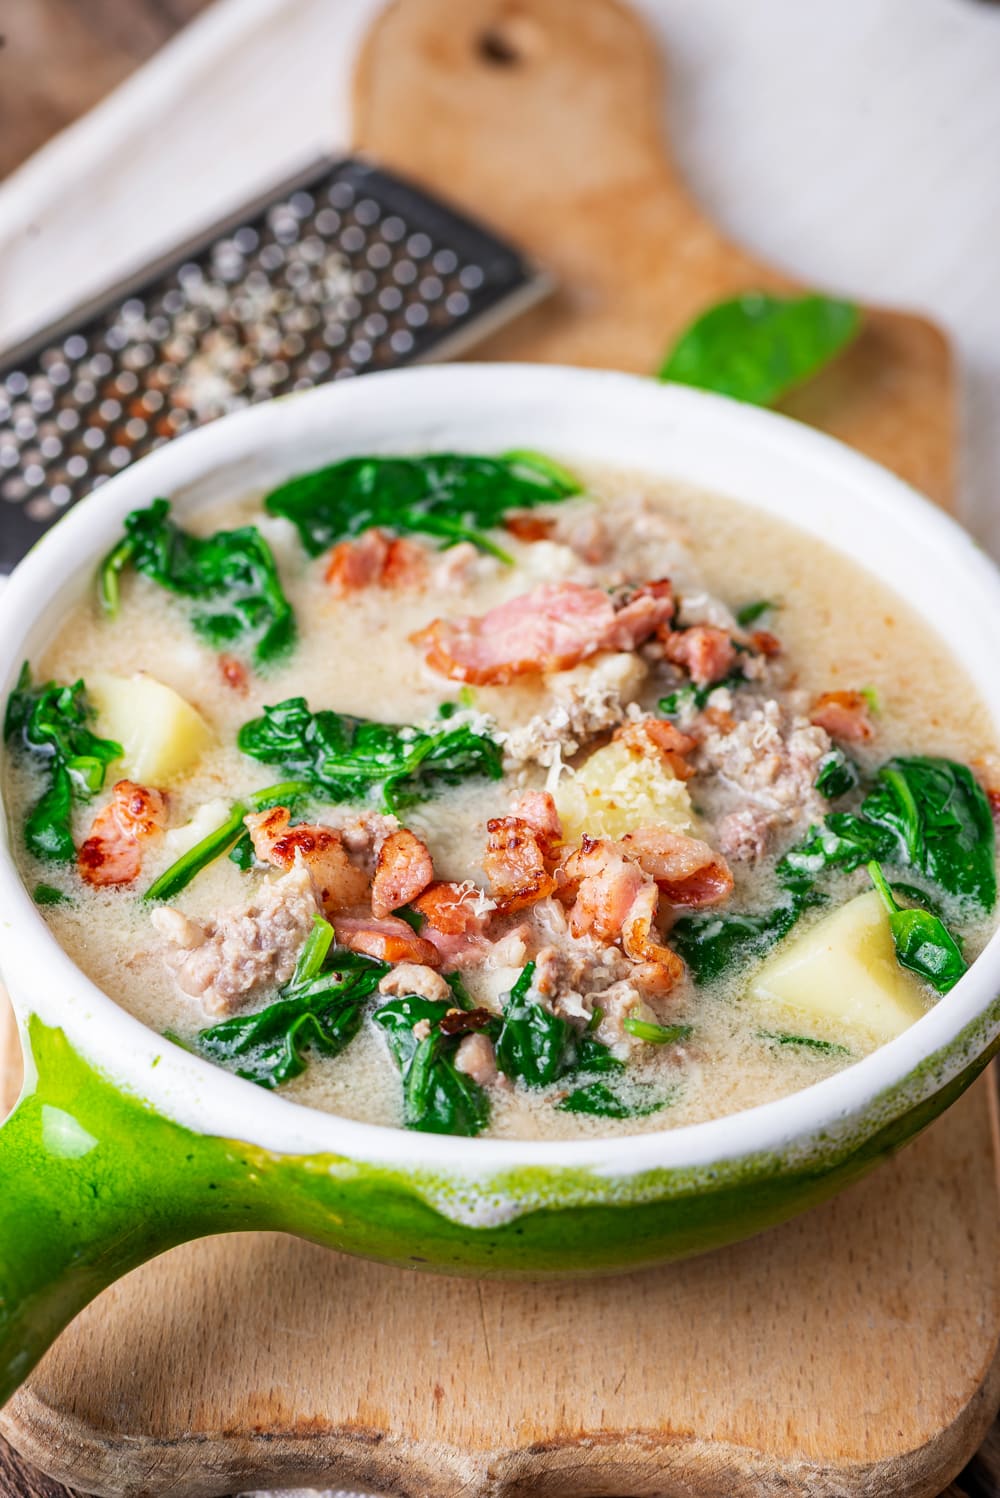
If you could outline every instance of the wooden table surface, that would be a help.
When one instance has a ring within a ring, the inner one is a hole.
[[[26,0],[8,8],[0,20],[0,179],[127,76],[205,6],[208,0]],[[21,1462],[16,1453],[0,1439],[0,1498],[74,1498],[71,1491]],[[1000,1498],[1000,1431],[996,1426],[978,1456],[942,1498]]]

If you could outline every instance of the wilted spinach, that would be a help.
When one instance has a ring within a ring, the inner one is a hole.
[[[125,536],[106,557],[99,574],[100,597],[106,612],[114,618],[118,610],[120,573],[129,565],[172,592],[195,601],[198,606],[192,617],[194,628],[214,649],[248,645],[258,665],[266,665],[283,657],[295,641],[295,616],[284,594],[272,551],[256,527],[251,525],[201,538],[182,529],[169,516],[169,502],[160,498],[147,508],[131,512],[125,519]]]
[[[967,766],[941,758],[914,756],[893,758],[878,770],[874,784],[855,812],[831,812],[779,861],[776,872],[785,892],[773,910],[752,914],[720,914],[709,912],[680,918],[671,931],[672,943],[700,984],[719,977],[737,963],[755,958],[790,930],[804,910],[825,898],[815,887],[820,876],[830,870],[852,871],[873,861],[912,870],[928,883],[933,894],[966,909],[990,912],[996,903],[995,836],[989,801]]]
[[[856,764],[841,749],[834,747],[821,759],[814,784],[817,790],[828,800],[837,799],[859,786],[860,775]]]
[[[147,900],[164,900],[172,898],[183,889],[208,865],[248,836],[243,820],[248,814],[277,805],[291,806],[312,794],[311,786],[301,781],[291,781],[278,784],[250,793],[234,804],[226,820],[183,854],[153,882],[142,897]]]
[[[270,513],[288,518],[296,525],[304,548],[314,557],[342,539],[358,535],[369,527],[382,526],[400,534],[424,534],[440,538],[446,545],[465,540],[508,563],[513,559],[483,532],[502,523],[507,512],[564,499],[580,492],[581,486],[574,476],[550,459],[534,452],[518,451],[495,457],[447,453],[417,457],[379,456],[352,457],[292,479],[268,495],[264,505]]]
[[[868,872],[887,912],[897,960],[901,966],[916,973],[942,994],[947,993],[967,971],[968,965],[958,944],[939,916],[921,908],[906,908],[899,905],[878,863],[873,860],[868,865]]]
[[[202,1031],[195,1037],[193,1048],[208,1059],[234,1070],[237,1075],[267,1088],[274,1088],[300,1074],[306,1067],[306,1051],[329,1057],[337,1056],[356,1035],[362,1023],[364,1003],[375,990],[386,965],[362,955],[332,949],[333,927],[321,917],[316,915],[314,927],[302,948],[294,975],[273,1004],[256,1013],[235,1016]]]
[[[473,1078],[455,1068],[454,1057],[462,1035],[442,1032],[441,1023],[455,1006],[446,1000],[432,1000],[413,995],[390,1000],[375,1012],[373,1019],[385,1032],[387,1043],[402,1076],[404,1122],[407,1128],[434,1133],[474,1136],[486,1128],[491,1113],[488,1094]],[[423,1020],[430,1029],[421,1039],[413,1030]],[[496,1036],[496,1020],[479,1027]]]
[[[782,1032],[758,1031],[759,1038],[776,1045],[810,1049],[821,1053],[851,1055],[849,1049],[842,1045],[815,1037],[805,1036]]]
[[[629,1014],[623,1021],[623,1026],[627,1033],[648,1044],[661,1045],[678,1043],[690,1037],[694,1028],[690,1024],[682,1023],[664,1025],[644,1020]]]
[[[557,1104],[558,1110],[616,1119],[647,1116],[660,1110],[674,1100],[676,1089],[669,1089],[665,1092],[654,1084],[631,1081],[628,1086],[615,1088],[598,1080],[576,1089]]]
[[[755,623],[766,613],[778,607],[775,603],[766,599],[752,601],[744,605],[736,611],[735,616],[737,622],[741,628],[748,628]]]
[[[692,682],[688,683],[660,699],[658,705],[659,711],[669,718],[683,717],[686,713],[704,709],[713,693],[722,689],[736,689],[747,684],[747,679],[741,672],[736,672],[718,681],[699,685]]]
[[[531,961],[523,969],[504,1004],[503,1021],[496,1047],[498,1068],[509,1078],[533,1088],[545,1087],[570,1075],[623,1070],[623,1063],[588,1032],[581,1033],[573,1024],[530,997],[536,965]]]
[[[94,715],[81,680],[67,687],[51,681],[43,685],[32,685],[30,667],[26,662],[7,704],[3,736],[13,749],[23,754],[48,778],[48,787],[26,816],[24,831],[26,846],[37,858],[54,862],[72,862],[76,852],[72,835],[72,810],[75,801],[89,799],[103,787],[108,765],[124,755],[121,744],[95,735],[88,726]]]
[[[658,378],[717,392],[756,405],[769,406],[817,374],[856,337],[862,321],[856,304],[814,293],[792,297],[753,291],[715,305],[698,317],[683,333],[660,370]]]
[[[243,725],[237,738],[241,751],[263,762],[280,766],[286,774],[303,779],[335,801],[359,802],[379,797],[384,811],[393,812],[433,795],[441,785],[454,785],[471,776],[502,777],[502,750],[494,740],[464,724],[432,733],[412,726],[385,724],[324,710],[312,714],[304,698],[292,698],[265,708],[264,715]]]

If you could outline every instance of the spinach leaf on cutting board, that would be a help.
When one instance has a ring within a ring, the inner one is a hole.
[[[857,336],[862,316],[856,304],[815,293],[799,296],[783,296],[753,291],[722,302],[702,313],[682,334],[659,371],[659,379],[717,392],[751,404],[770,406],[816,375]]]

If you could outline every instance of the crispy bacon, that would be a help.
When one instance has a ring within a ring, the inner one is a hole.
[[[550,539],[555,529],[556,523],[554,519],[544,517],[528,511],[508,513],[504,520],[505,528],[518,539],[527,542],[533,542]]]
[[[408,829],[402,828],[393,832],[383,841],[378,854],[372,888],[372,914],[378,918],[382,918],[420,895],[434,879],[434,871],[431,856],[424,842]]]
[[[256,854],[261,860],[283,870],[290,870],[298,855],[308,869],[324,912],[328,915],[361,904],[368,896],[369,882],[367,874],[351,862],[339,832],[330,828],[308,824],[291,826],[289,808],[278,806],[268,810],[250,814],[244,819]]]
[[[543,585],[532,592],[509,600],[480,616],[464,616],[449,620],[439,618],[410,638],[421,649],[430,668],[453,680],[480,684],[507,684],[518,675],[565,670],[603,650],[632,650],[673,613],[672,596],[641,590],[619,611],[605,591],[570,581]]]
[[[83,879],[93,886],[116,886],[131,883],[141,871],[142,844],[163,832],[166,807],[165,798],[160,792],[123,779],[113,787],[111,801],[95,816],[89,835],[77,852],[78,869]]]
[[[423,916],[425,921],[438,932],[449,935],[471,935],[481,931],[488,917],[477,910],[477,905],[483,898],[481,893],[469,884],[440,881],[430,885],[416,898],[410,902],[413,909]]]
[[[661,893],[672,906],[701,907],[715,905],[727,899],[733,888],[733,877],[724,859],[706,843],[661,825],[642,827],[623,837],[619,845],[624,854],[634,859],[647,875],[654,879]]]
[[[395,538],[381,528],[372,528],[363,532],[357,539],[343,541],[331,548],[324,577],[340,594],[348,594],[370,586],[389,588],[419,587],[426,579],[428,570],[426,553],[420,545],[404,538]]]
[[[218,658],[220,673],[227,686],[234,690],[242,693],[247,690],[248,676],[246,668],[238,659],[231,655],[223,653]]]
[[[333,922],[338,945],[391,964],[414,963],[433,968],[441,967],[441,958],[437,950],[431,943],[420,936],[401,918],[393,916],[377,919],[372,916],[344,915],[334,914]]]
[[[626,857],[618,845],[608,839],[592,839],[585,836],[580,846],[569,855],[562,867],[561,893],[576,892],[570,915],[570,930],[574,936],[592,935],[603,941],[613,941],[618,938],[634,902],[648,880],[638,863]]]
[[[668,721],[649,717],[626,723],[618,728],[613,735],[614,739],[625,744],[633,754],[641,756],[651,752],[658,753],[668,765],[676,778],[684,780],[691,778],[695,772],[684,757],[696,747],[698,741]]]
[[[738,654],[729,635],[725,630],[709,625],[696,625],[685,629],[671,632],[664,641],[664,652],[666,659],[686,670],[692,681],[701,686],[717,682],[729,674],[736,662]]]
[[[552,852],[563,839],[563,829],[554,799],[547,791],[527,790],[512,804],[511,814],[533,828],[547,854]]]
[[[1000,822],[1000,789],[987,788],[986,794],[994,819]]]
[[[548,866],[548,844],[533,826],[515,815],[489,820],[487,824],[488,841],[483,857],[483,866],[491,885],[500,912],[510,913],[534,903],[554,892],[557,881]]]
[[[639,891],[622,926],[622,948],[626,955],[635,962],[650,966],[656,970],[655,975],[644,971],[646,982],[652,977],[658,993],[668,992],[684,974],[684,965],[680,957],[660,941],[654,927],[658,901],[658,891],[655,884],[648,884]]]
[[[773,658],[781,654],[782,650],[781,641],[772,632],[765,630],[756,630],[750,636],[750,643],[757,652],[767,658]]]
[[[874,737],[875,729],[871,720],[869,703],[862,692],[850,690],[837,690],[824,693],[817,699],[810,714],[810,720],[813,725],[824,729],[832,738],[848,742],[868,742]]]

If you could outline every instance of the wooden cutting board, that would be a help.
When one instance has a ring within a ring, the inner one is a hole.
[[[31,1460],[80,1489],[109,1494],[220,1495],[245,1486],[343,1484],[422,1495],[655,1494],[670,1498],[939,1493],[976,1447],[1000,1405],[1000,1210],[989,1079],[984,1079],[912,1147],[826,1207],[755,1240],[692,1262],[588,1285],[533,1286],[436,1280],[347,1259],[277,1235],[246,1235],[185,1246],[129,1276],[77,1319],[4,1412],[0,1428]],[[791,284],[726,242],[703,217],[664,153],[660,61],[638,19],[609,0],[399,0],[375,25],[359,63],[355,101],[357,144],[509,233],[557,274],[561,289],[552,300],[476,354],[652,370],[680,327],[707,302],[738,290]],[[872,311],[855,349],[785,408],[859,446],[948,506],[953,500],[955,382],[942,335],[922,319]]]

